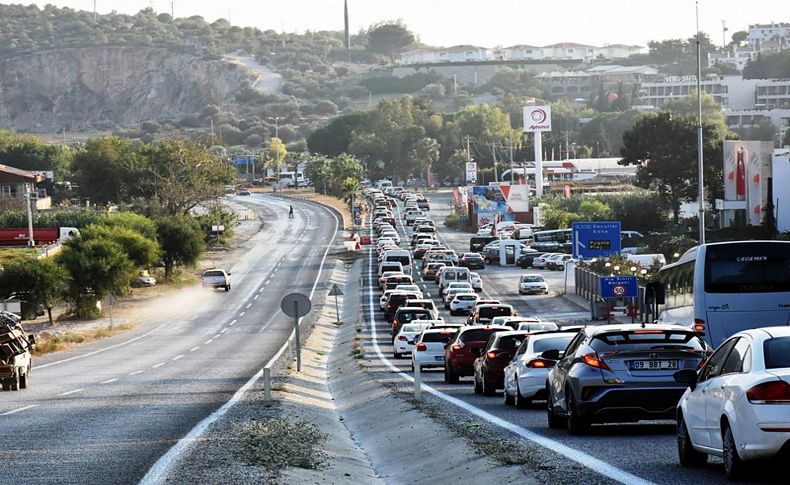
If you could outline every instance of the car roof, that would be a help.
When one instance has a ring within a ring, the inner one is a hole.
[[[510,327],[498,325],[466,325],[461,328],[459,334],[467,332],[472,330],[476,330],[489,328],[498,329],[507,329],[508,332],[513,331]]]
[[[761,334],[766,334],[771,338],[781,337],[785,337],[790,336],[790,326],[774,326],[772,327],[765,327],[754,329],[745,330],[737,333],[742,334],[746,334],[754,336]]]

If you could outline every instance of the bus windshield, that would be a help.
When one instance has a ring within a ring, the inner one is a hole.
[[[790,291],[790,245],[755,242],[732,245],[710,246],[706,252],[705,277],[705,291],[709,293],[749,293],[782,292]]]

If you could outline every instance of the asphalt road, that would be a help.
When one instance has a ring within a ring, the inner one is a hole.
[[[550,429],[547,424],[545,403],[537,402],[533,409],[521,410],[503,404],[502,394],[498,393],[496,398],[473,394],[472,377],[461,378],[461,384],[444,384],[442,369],[423,371],[423,382],[447,396],[460,400],[463,404],[535,434],[538,439],[545,439],[551,446],[558,445],[567,447],[569,456],[578,453],[580,460],[575,463],[544,450],[541,459],[551,464],[552,471],[539,479],[548,483],[577,483],[590,480],[578,474],[579,464],[591,463],[596,459],[611,466],[609,471],[626,473],[623,483],[639,482],[675,485],[726,482],[721,461],[713,457],[707,466],[700,469],[682,468],[677,461],[675,421],[664,421],[594,426],[588,436],[571,436],[567,431]],[[575,304],[552,294],[545,296],[519,296],[516,289],[517,276],[527,271],[542,273],[549,279],[550,289],[558,289],[563,284],[562,273],[543,270],[523,270],[519,268],[504,268],[490,265],[479,272],[484,282],[484,289],[490,296],[515,306],[520,315],[536,315],[545,320],[553,320],[560,324],[579,323],[589,319],[589,313]],[[378,344],[384,357],[401,372],[411,375],[409,358],[397,360],[392,357],[389,328],[384,315],[378,308],[379,289],[368,285],[364,301],[368,301],[368,295],[373,295],[375,305],[365,305],[375,324]],[[443,226],[444,216],[448,213],[449,195],[444,194],[437,197],[431,197],[432,209],[429,214],[437,224],[441,239],[458,252],[468,251],[469,234],[450,230]],[[786,483],[787,479],[776,466],[759,468],[754,477],[756,483]],[[418,282],[435,300],[447,322],[464,322],[466,317],[450,316],[438,299],[438,286],[432,282],[425,282],[418,278]],[[442,406],[458,409],[459,405],[444,401],[440,401]],[[392,371],[383,370],[382,374],[392,380]],[[412,233],[401,225],[398,229],[405,234]],[[372,281],[369,275],[365,275],[365,282]],[[409,239],[405,238],[402,246],[406,247]],[[607,481],[606,473],[598,478]],[[370,271],[375,277],[375,268]]]
[[[336,218],[327,210],[311,204],[255,194],[242,200],[259,207],[265,222],[264,229],[248,242],[249,250],[232,266],[232,291],[189,288],[153,305],[148,315],[141,314],[142,324],[134,330],[72,351],[54,354],[35,360],[29,389],[0,395],[0,424],[4,438],[0,447],[0,475],[3,483],[137,483],[158,458],[202,419],[221,406],[271,358],[289,337],[293,321],[279,310],[281,297],[296,290],[308,295],[320,271],[322,257],[335,232]],[[288,203],[295,205],[295,219],[288,220]]]

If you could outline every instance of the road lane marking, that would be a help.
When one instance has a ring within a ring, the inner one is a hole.
[[[176,361],[184,357],[184,354],[183,354],[176,356],[171,359],[172,361]]]
[[[190,352],[193,352],[199,350],[200,348],[201,347],[197,346],[190,349]]]
[[[165,363],[163,362],[156,364],[151,367],[154,369],[155,369],[165,365]]]
[[[228,324],[232,326],[233,325],[238,322],[237,321],[235,318],[234,320],[233,320]]]
[[[225,328],[221,330],[220,333],[220,334],[224,334],[228,329],[229,328]]]
[[[252,305],[252,303],[248,303],[246,306],[246,309],[249,309]]]
[[[213,340],[214,339],[211,339],[207,340],[205,343],[204,341],[204,345],[206,345],[212,342]]]
[[[128,374],[129,375],[131,376],[140,374],[144,372],[143,370],[137,370],[139,371],[135,371]]]
[[[571,447],[525,428],[478,408],[467,402],[444,393],[423,382],[422,389],[445,401],[536,444],[568,458],[604,476],[628,485],[654,485],[649,481],[644,479]],[[371,335],[374,349],[379,360],[394,373],[409,382],[413,382],[414,378],[402,371],[388,360],[382,352],[378,342],[377,322],[374,309],[373,274],[373,256],[371,247],[368,252],[368,321],[371,327]]]
[[[33,405],[30,405],[19,408],[0,414],[0,416],[6,416],[14,414],[30,409],[40,406],[36,404],[31,404]]]
[[[100,384],[108,384],[113,382],[118,381],[118,378],[113,378],[100,382]]]
[[[246,312],[242,311],[239,315],[239,317],[243,317],[244,316]]]
[[[197,424],[153,465],[142,479],[139,485],[150,485],[164,483],[173,465],[179,456],[213,423],[226,414],[263,375],[263,368],[254,375],[222,406]],[[338,216],[328,208],[319,204],[316,204],[335,218],[335,227],[332,237],[325,250],[313,285],[309,296],[312,300],[324,269],[328,254],[337,236],[340,223]],[[267,362],[266,367],[270,367],[285,351],[296,333],[292,330],[290,335],[275,356]]]
[[[259,295],[255,295],[254,298],[254,300],[259,300],[257,299],[261,296]]]
[[[213,338],[215,338],[215,339],[219,337],[220,335],[221,337],[221,333],[216,334]]]
[[[58,394],[58,396],[65,396],[77,393],[84,391],[83,387],[79,389],[77,389]]]
[[[260,287],[262,288],[259,288],[258,292],[260,293],[261,292],[264,290],[264,287]]]

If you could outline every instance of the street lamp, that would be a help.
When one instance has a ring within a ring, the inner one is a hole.
[[[284,119],[284,117],[280,116],[276,116],[274,117],[268,117],[268,119],[274,121],[275,123],[275,138],[279,138],[279,120]]]
[[[34,247],[35,245],[32,216],[32,200],[34,200],[33,194],[26,185],[26,190],[24,195],[24,199],[25,199],[28,224],[28,236],[29,234],[28,243],[28,247]],[[37,197],[34,198],[37,200]]]

